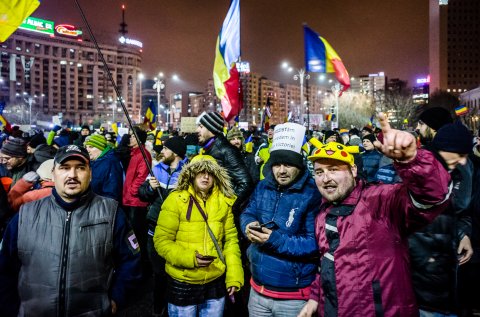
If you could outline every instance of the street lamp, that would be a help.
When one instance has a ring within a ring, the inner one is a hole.
[[[157,93],[157,117],[158,125],[160,125],[160,114],[161,96],[161,92],[165,87],[164,75],[163,72],[160,72],[157,77],[154,78],[155,83],[153,87],[153,89],[156,89]]]
[[[310,79],[310,75],[306,72],[304,68],[301,68],[296,70],[296,72],[293,76],[294,80],[298,80],[300,84],[300,105],[298,113],[299,118],[303,118],[303,107],[305,107],[307,112],[307,132],[310,128],[310,111],[309,107],[308,102],[305,101],[304,80],[306,80]],[[287,62],[283,62],[285,63],[282,63],[282,68],[288,70],[286,71],[291,72],[294,70]]]
[[[140,124],[141,120],[141,115],[143,100],[142,83],[145,78],[145,75],[143,73],[139,73],[138,75],[138,79],[140,88],[140,104],[138,117],[138,121]]]

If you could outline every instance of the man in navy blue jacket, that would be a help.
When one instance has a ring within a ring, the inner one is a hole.
[[[247,252],[251,265],[252,276],[250,297],[248,305],[250,316],[296,316],[300,311],[310,295],[310,285],[317,271],[318,251],[315,239],[314,221],[321,199],[320,195],[300,153],[303,137],[303,132],[298,140],[282,132],[292,129],[306,130],[298,124],[289,123],[276,126],[269,162],[265,167],[266,178],[259,183],[251,197],[248,205],[240,217],[242,231],[252,243]],[[287,144],[290,140],[293,144]]]
[[[128,294],[133,291],[141,277],[139,245],[134,234],[117,202],[112,199],[99,196],[93,193],[90,188],[91,172],[88,152],[84,148],[74,145],[67,145],[59,150],[55,157],[54,169],[52,173],[55,186],[51,196],[23,205],[18,213],[8,225],[0,252],[0,310],[3,316],[69,316],[73,315],[106,316],[116,313],[117,309],[125,304]]]

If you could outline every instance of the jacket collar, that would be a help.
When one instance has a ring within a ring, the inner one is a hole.
[[[55,202],[62,208],[67,211],[72,211],[78,208],[83,205],[94,196],[94,193],[92,192],[90,186],[85,193],[80,197],[76,200],[70,203],[65,201],[60,197],[55,188],[52,189],[52,195],[54,199]]]

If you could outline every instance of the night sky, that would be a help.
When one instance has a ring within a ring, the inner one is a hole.
[[[283,82],[293,82],[280,66],[283,61],[288,61],[298,68],[303,67],[303,34],[302,23],[306,23],[329,42],[343,60],[350,75],[355,76],[384,71],[388,77],[408,80],[411,86],[415,78],[428,74],[428,0],[404,0],[400,1],[384,0],[330,0],[241,0],[241,35],[242,59],[250,62],[252,71],[264,74],[269,78]],[[212,72],[216,39],[229,5],[229,0],[124,0],[79,0],[97,38],[117,38],[121,16],[120,4],[126,4],[126,20],[130,37],[144,42],[142,71],[151,78],[161,71],[167,74],[177,73],[182,80],[182,88],[193,89],[203,91]],[[81,18],[73,0],[44,0],[33,16],[52,20],[56,23],[67,23],[82,26]],[[181,87],[167,87],[171,90]]]

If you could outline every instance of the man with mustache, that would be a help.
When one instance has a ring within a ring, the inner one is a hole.
[[[348,147],[337,143],[330,143],[317,150],[309,159],[314,162],[315,182],[323,198],[319,213],[316,219],[315,232],[319,248],[320,262],[320,270],[313,284],[309,300],[300,313],[301,317],[311,316],[318,310],[318,316],[374,316],[399,317],[419,316],[412,285],[408,255],[408,236],[430,222],[446,208],[451,190],[449,174],[428,150],[417,149],[415,139],[412,134],[391,128],[384,114],[379,114],[379,120],[384,137],[383,142],[375,141],[375,146],[386,156],[394,160],[395,168],[404,182],[397,184],[370,185],[356,180],[357,168]]]
[[[287,123],[276,126],[269,159],[264,171],[266,176],[256,187],[247,207],[241,215],[241,230],[252,243],[247,252],[252,275],[250,296],[248,306],[250,316],[282,316],[295,317],[309,298],[310,286],[317,270],[318,252],[314,234],[314,221],[321,199],[313,179],[304,162],[301,150],[306,128],[294,123]]]
[[[68,145],[59,149],[55,156],[52,176],[55,186],[51,195],[39,200],[22,205],[19,212],[8,225],[0,251],[0,309],[2,316],[110,316],[125,304],[129,294],[141,277],[140,256],[138,242],[126,219],[125,215],[115,200],[96,195],[90,188],[91,172],[89,155],[85,148],[74,145]]]
[[[247,168],[239,152],[225,137],[223,133],[224,124],[224,120],[221,114],[217,112],[204,113],[197,118],[197,127],[196,131],[198,135],[199,143],[202,147],[201,154],[213,156],[219,165],[226,169],[228,174],[232,181],[233,189],[237,197],[233,210],[236,220],[237,220],[242,209],[242,205],[248,198],[252,190],[253,183]]]

